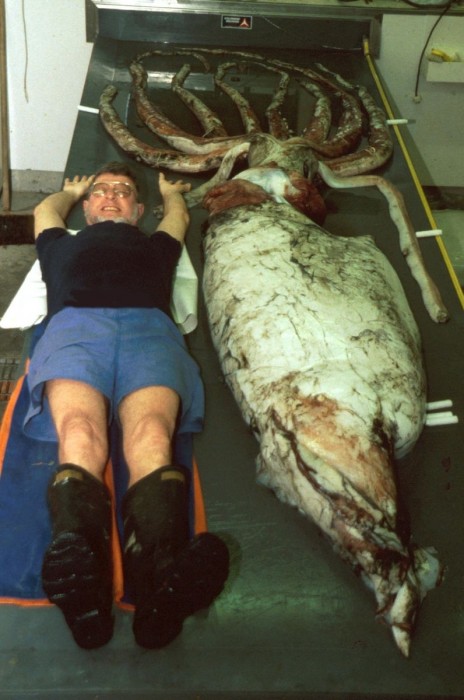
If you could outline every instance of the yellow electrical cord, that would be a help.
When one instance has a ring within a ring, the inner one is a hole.
[[[431,53],[431,55],[440,59],[444,62],[452,62],[453,58],[449,55],[444,52],[444,51],[437,49],[432,49],[430,53]]]
[[[392,126],[406,161],[426,214],[432,229],[437,229],[438,227],[424,193],[408,151],[399,129],[397,125],[393,124]],[[373,78],[383,103],[389,119],[395,118],[375,67],[374,62],[370,54],[369,43],[367,37],[363,41],[363,51]],[[441,253],[450,277],[462,307],[464,308],[464,294],[451,261],[444,243],[441,236],[435,236],[435,239]]]

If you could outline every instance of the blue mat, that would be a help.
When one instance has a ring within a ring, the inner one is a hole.
[[[41,569],[43,557],[51,538],[51,526],[46,497],[47,487],[58,465],[56,442],[39,441],[26,437],[21,429],[28,406],[29,396],[27,382],[21,377],[5,414],[0,433],[0,444],[4,446],[0,454],[0,603],[4,602],[47,601],[41,583]],[[111,454],[108,469],[112,471],[117,527],[117,533],[121,538],[122,528],[120,505],[127,488],[128,478],[127,466],[122,455],[121,438],[117,423],[110,427]],[[194,470],[195,481],[199,478],[193,466],[192,434],[177,435],[174,446],[174,461]],[[191,532],[201,530],[202,512],[201,490],[197,483],[192,489],[191,508]],[[42,324],[34,330],[31,346],[31,351],[43,331]]]

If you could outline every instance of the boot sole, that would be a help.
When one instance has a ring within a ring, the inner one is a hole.
[[[50,545],[45,555],[42,570],[42,585],[49,600],[60,608],[77,644],[84,649],[96,648],[107,643],[112,637],[114,620],[111,612],[113,599],[111,575],[106,575],[85,537],[75,532],[65,532],[57,536]]]
[[[181,631],[184,619],[201,609],[208,607],[223,590],[229,571],[229,555],[226,545],[216,536],[210,533],[202,533],[189,542],[165,572],[159,586],[146,600],[141,601],[137,600],[133,626],[134,635],[137,643],[142,647],[152,649],[164,647],[176,638]]]

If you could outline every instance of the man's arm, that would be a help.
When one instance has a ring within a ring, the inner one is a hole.
[[[88,191],[93,181],[94,177],[93,175],[89,177],[85,176],[75,176],[72,181],[66,177],[62,191],[52,194],[47,197],[34,208],[34,234],[36,239],[45,229],[56,227],[66,228],[66,218],[73,207]]]
[[[162,172],[159,176],[159,187],[163,202],[163,216],[156,229],[164,231],[183,244],[190,219],[189,212],[183,197],[183,193],[188,192],[191,188],[191,183],[183,183],[180,179],[174,183],[167,180]]]

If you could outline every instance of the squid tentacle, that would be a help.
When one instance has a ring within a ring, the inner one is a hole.
[[[226,151],[240,141],[244,139],[240,136],[211,137],[207,138],[193,135],[182,130],[165,115],[149,99],[146,93],[147,77],[146,71],[141,64],[134,61],[130,66],[130,71],[133,78],[133,94],[137,112],[140,118],[151,131],[164,140],[172,147],[184,153],[201,154],[207,154],[220,148]]]
[[[190,64],[185,64],[172,79],[172,88],[175,93],[193,113],[198,119],[202,125],[206,136],[210,136],[214,137],[221,136],[227,136],[227,133],[221,120],[215,112],[209,108],[195,95],[183,87],[183,83],[192,70]]]
[[[269,127],[269,133],[280,140],[285,140],[289,138],[289,128],[286,120],[281,117],[280,109],[288,92],[288,88],[290,83],[290,76],[286,72],[281,72],[281,77],[279,83],[272,100],[266,110],[266,116]]]
[[[329,135],[332,119],[331,103],[329,97],[315,85],[306,80],[299,79],[298,82],[306,91],[313,95],[316,99],[312,117],[305,128],[302,133],[302,137],[315,144],[323,143]]]
[[[358,147],[362,137],[362,117],[361,110],[357,101],[349,95],[341,94],[342,111],[342,115],[335,134],[332,138],[327,139],[320,145],[324,150],[325,157],[333,157],[340,154],[345,154],[349,153]]]
[[[231,173],[236,162],[244,158],[247,154],[250,148],[250,144],[247,140],[242,143],[239,143],[227,151],[218,169],[211,179],[199,186],[184,195],[184,199],[189,209],[201,203],[206,194],[215,186],[226,182]],[[162,204],[154,208],[154,213],[157,218],[161,218],[162,214]]]
[[[236,62],[228,62],[220,65],[217,70],[214,79],[217,86],[226,94],[231,98],[238,110],[246,133],[248,134],[261,131],[261,126],[257,116],[249,103],[238,90],[227,84],[224,80],[226,71],[230,68],[236,66]]]
[[[366,89],[360,86],[358,92],[369,119],[369,125],[368,146],[360,151],[327,161],[327,165],[340,176],[349,176],[371,171],[381,167],[390,159],[393,151],[393,145],[390,137],[385,114],[377,105]]]
[[[106,131],[124,151],[134,158],[152,167],[165,167],[171,170],[182,172],[201,172],[218,168],[225,151],[221,148],[206,155],[191,154],[187,155],[174,150],[165,150],[153,147],[134,137],[118,115],[112,104],[113,100],[118,90],[110,84],[103,91],[100,98],[99,107],[100,118]]]
[[[153,56],[194,56],[202,65],[206,73],[210,71],[210,65],[201,49],[200,50],[190,49],[177,49],[173,50],[159,49],[153,49],[139,53],[133,60],[140,63],[144,60]]]
[[[151,55],[193,55],[198,58],[202,55],[205,66],[209,66],[204,54],[217,56],[230,55],[260,63],[270,70],[289,73],[309,86],[311,81],[317,85],[323,86],[333,96],[338,96],[342,101],[345,116],[341,119],[334,137],[327,139],[328,108],[321,98],[318,98],[317,106],[320,114],[315,114],[309,130],[305,130],[304,135],[308,146],[312,149],[339,174],[348,176],[378,168],[388,160],[392,151],[391,143],[383,114],[365,89],[358,87],[357,92],[359,99],[367,114],[369,121],[369,146],[357,153],[349,152],[359,144],[361,133],[361,110],[353,93],[355,87],[335,73],[320,67],[329,77],[322,75],[307,67],[296,66],[284,61],[266,58],[259,54],[245,51],[229,51],[221,49],[203,49],[193,48],[189,50],[164,51],[156,50],[139,54],[137,61]],[[252,133],[260,130],[257,118],[247,101],[238,92],[223,81],[225,70],[237,64],[230,62],[219,67],[215,79],[216,84],[227,93],[238,107],[247,133]],[[185,152],[205,152],[185,142],[179,141],[174,145],[171,140],[171,145]],[[272,104],[270,108],[271,119],[277,119]],[[279,87],[273,103],[278,104],[280,87]],[[217,138],[232,139],[241,140],[241,136]],[[270,126],[271,133],[278,134],[274,125]],[[318,118],[325,124],[316,127]],[[192,137],[192,142],[199,143],[196,137]],[[326,135],[326,139],[321,139],[321,133]],[[313,139],[307,137],[313,134],[317,137]],[[223,145],[231,142],[224,140]]]
[[[399,233],[401,250],[410,269],[412,275],[420,287],[424,304],[433,320],[437,322],[446,322],[449,318],[448,313],[440,294],[435,284],[427,271],[413,225],[405,206],[403,196],[394,185],[378,175],[363,175],[348,177],[340,177],[334,174],[331,169],[322,163],[319,163],[319,173],[323,179],[332,188],[346,188],[372,186],[376,186],[386,199],[388,204],[390,216]]]
[[[382,111],[376,105],[373,99],[365,88],[358,87],[357,91],[360,101],[368,116],[370,133],[369,148],[362,152],[360,156],[347,152],[358,144],[362,129],[361,116],[361,109],[357,104],[357,98],[346,89],[353,90],[353,86],[334,73],[325,71],[332,76],[333,80],[321,75],[309,68],[296,66],[276,59],[270,59],[271,64],[301,75],[325,87],[332,94],[340,95],[346,115],[339,126],[339,130],[332,140],[326,141],[327,149],[324,154],[324,145],[308,140],[308,145],[321,155],[335,160],[337,170],[342,174],[343,163],[348,160],[350,164],[347,168],[347,175],[367,171],[381,166],[388,160],[392,152],[388,145],[390,141],[385,119],[381,119]],[[359,167],[350,165],[352,161],[359,162]]]

